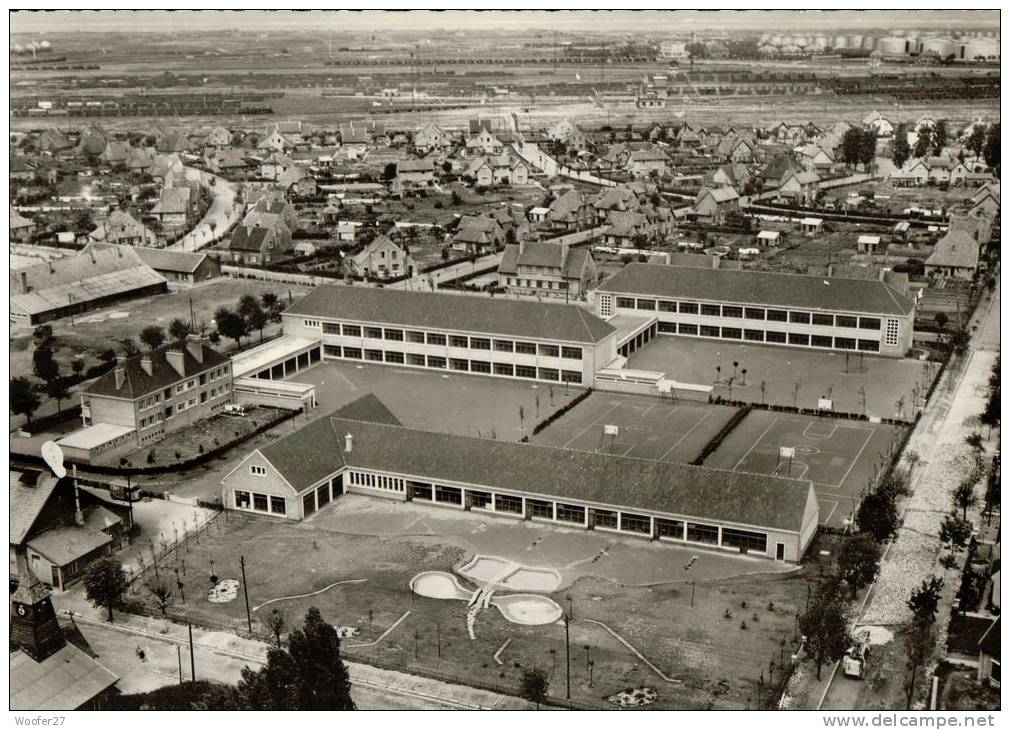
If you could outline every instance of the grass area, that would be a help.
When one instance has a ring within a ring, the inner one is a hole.
[[[411,368],[340,361],[326,361],[292,377],[289,381],[315,384],[319,413],[328,413],[370,392],[375,393],[405,427],[517,441],[532,432],[534,425],[576,397],[582,390],[577,388],[488,377]],[[524,417],[520,421],[520,408]]]
[[[675,404],[665,399],[609,393],[597,391],[534,438],[531,442],[586,451],[602,450],[608,453],[647,459],[685,463],[692,461],[729,420],[735,408],[680,401]],[[603,437],[604,424],[619,426],[617,438]]]
[[[908,359],[876,357],[766,345],[743,344],[689,337],[663,336],[631,355],[629,368],[666,372],[668,377],[684,382],[715,384],[712,396],[752,402],[794,406],[801,408],[817,408],[819,398],[828,397],[833,400],[835,411],[857,413],[880,417],[894,417],[898,411],[897,402],[903,398],[904,418],[910,418],[914,392],[924,395],[937,368],[937,364]]]
[[[308,288],[284,283],[236,279],[221,277],[192,287],[154,296],[122,302],[75,317],[51,322],[56,340],[54,354],[65,374],[71,372],[69,362],[81,355],[89,367],[99,362],[98,354],[109,347],[120,351],[119,340],[130,337],[136,343],[139,332],[149,325],[165,327],[176,317],[188,322],[192,311],[197,322],[210,323],[217,308],[221,306],[235,307],[240,297],[248,293],[258,297],[267,292],[275,293],[283,301],[296,300],[308,292]],[[11,371],[15,373],[31,373],[31,335],[29,331],[12,336],[10,340]],[[235,346],[232,340],[223,340],[220,349],[227,350]]]
[[[407,671],[445,673],[458,681],[478,681],[515,689],[522,668],[538,665],[551,671],[551,696],[564,697],[565,638],[563,625],[525,626],[509,623],[492,607],[477,616],[474,641],[467,636],[465,601],[412,598],[408,581],[422,570],[450,570],[468,556],[457,539],[425,533],[426,523],[417,521],[414,535],[349,535],[310,521],[299,525],[232,514],[178,557],[185,560],[186,603],[173,606],[169,614],[241,630],[247,621],[242,593],[228,604],[207,601],[211,563],[219,578],[241,579],[237,555],[244,555],[252,608],[275,598],[318,592],[314,596],[276,602],[252,613],[255,630],[262,631],[263,616],[276,608],[295,621],[313,604],[335,625],[358,627],[360,635],[343,642],[348,658],[363,658]],[[658,584],[635,586],[622,582],[633,574],[639,551],[650,550],[684,563],[685,552],[648,545],[601,558],[604,562],[625,561],[612,567],[622,579],[607,579],[588,574],[586,567],[571,586],[550,596],[564,607],[571,596],[574,616],[571,626],[571,698],[595,707],[605,707],[605,697],[623,689],[647,686],[657,688],[659,708],[689,709],[758,707],[763,691],[758,679],[768,680],[769,662],[787,661],[794,646],[795,617],[806,596],[807,572],[746,576],[705,582],[701,573],[695,586],[676,564],[669,572],[677,578]],[[674,682],[666,682],[594,620],[618,633]],[[760,570],[765,561],[718,557],[739,562],[739,571]],[[439,513],[444,510],[395,504],[387,509]],[[498,665],[492,656],[510,639]],[[588,658],[593,660],[593,687],[589,686]],[[472,540],[480,541],[485,531],[477,529]],[[136,597],[151,602],[142,587]],[[395,628],[373,645],[369,645],[395,624]],[[476,515],[465,515],[472,529]],[[580,532],[584,540],[602,539]]]
[[[126,456],[130,463],[137,466],[152,465],[162,465],[190,459],[250,433],[279,415],[280,409],[265,407],[255,407],[240,418],[217,414],[205,419],[198,420],[177,431],[167,434],[163,439],[135,450]],[[118,463],[118,456],[104,460],[104,463]],[[150,460],[153,453],[155,460]]]
[[[813,481],[820,509],[819,523],[833,527],[841,527],[844,519],[850,516],[868,478],[875,473],[875,468],[891,450],[891,446],[901,436],[901,428],[894,426],[842,421],[766,411],[751,411],[705,462],[706,466],[724,469],[782,476]],[[790,462],[780,462],[779,447],[793,447],[797,456]]]

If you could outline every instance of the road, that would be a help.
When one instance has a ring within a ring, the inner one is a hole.
[[[243,207],[235,204],[236,190],[234,184],[211,173],[186,167],[186,179],[193,181],[198,180],[213,193],[213,202],[201,220],[182,239],[167,247],[169,250],[184,251],[195,251],[211,245],[242,217]]]
[[[914,489],[931,479],[944,467],[944,461],[933,456],[938,446],[961,441],[970,431],[978,429],[970,418],[977,414],[978,392],[987,381],[994,354],[1000,351],[1000,308],[999,279],[996,287],[990,299],[980,304],[971,322],[974,333],[967,358],[967,364],[956,376],[950,387],[938,386],[905,451],[914,450],[922,456],[923,462],[914,481]],[[860,709],[860,699],[865,683],[843,678],[835,666],[818,709],[842,711]],[[860,618],[866,614],[865,608],[879,595],[888,591],[887,580],[899,581],[903,591],[906,579],[901,556],[893,556],[888,545],[877,581],[871,589],[859,611]],[[950,591],[946,591],[941,601],[939,616],[949,616]],[[881,652],[894,651],[897,647],[893,642],[877,649]],[[942,517],[936,512],[937,530]],[[900,666],[904,658],[892,659]],[[998,434],[991,444],[999,443]],[[908,502],[915,502],[915,495]],[[857,626],[864,622],[856,620]],[[901,540],[900,534],[895,543]]]

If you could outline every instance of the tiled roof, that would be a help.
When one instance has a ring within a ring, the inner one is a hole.
[[[83,392],[90,395],[106,395],[116,397],[134,399],[160,390],[203,371],[229,362],[229,358],[203,344],[203,363],[195,358],[186,346],[181,347],[183,355],[183,373],[181,374],[168,362],[166,354],[169,350],[180,349],[180,345],[170,344],[142,354],[127,358],[125,365],[125,380],[120,388],[115,388],[115,370],[111,370],[84,388]],[[145,357],[150,357],[152,366],[152,374],[148,375],[141,365],[141,360]]]
[[[521,492],[566,500],[799,532],[812,487],[804,481],[573,450],[408,429],[399,427],[332,418],[329,424],[335,439],[327,448],[340,453],[346,466],[389,471],[429,479],[484,486],[512,493]],[[353,435],[352,451],[344,451],[344,434]]]
[[[70,302],[81,304],[149,288],[164,290],[166,286],[165,278],[146,265],[141,264],[130,268],[92,276],[85,279],[31,291],[25,294],[15,294],[10,297],[11,311],[17,311],[29,315],[34,315],[65,308]]]
[[[239,225],[233,232],[228,245],[228,250],[260,252],[262,249],[264,241],[269,231],[267,227],[249,227],[245,225]]]
[[[10,656],[10,709],[17,711],[56,711],[77,710],[118,682],[118,677],[76,646],[69,643],[41,662],[37,662],[22,651],[15,651]]]
[[[410,159],[398,160],[396,163],[397,173],[408,172],[432,172],[434,169],[433,161],[427,157],[420,159]]]
[[[975,269],[978,265],[979,257],[979,245],[969,233],[964,230],[949,230],[936,244],[933,252],[926,260],[925,265],[930,266],[937,266]]]
[[[820,310],[879,314],[904,315],[913,311],[914,303],[882,282],[836,279],[814,276],[751,271],[705,270],[694,268],[631,263],[602,284],[599,291],[686,299],[702,301],[723,301]]]
[[[369,322],[508,336],[587,343],[600,342],[614,331],[613,327],[576,306],[473,296],[329,285],[321,285],[286,310],[285,314],[327,317],[359,322]]]
[[[162,190],[159,201],[152,209],[152,214],[175,214],[186,213],[191,194],[191,190],[185,186],[180,188],[167,188]]]
[[[135,247],[137,254],[148,266],[157,271],[169,271],[189,274],[194,272],[207,258],[207,254],[195,252],[186,252],[146,247]]]
[[[142,259],[129,247],[110,247],[105,249],[94,247],[80,254],[37,264],[20,270],[11,275],[11,290],[21,292],[20,280],[23,275],[30,291],[36,292],[59,286],[76,284],[101,275],[125,271],[143,265]]]
[[[102,531],[73,526],[60,526],[45,531],[29,540],[28,546],[54,564],[60,566],[64,566],[93,552],[112,542],[113,538]]]
[[[58,481],[55,476],[45,473],[40,474],[34,486],[23,484],[15,479],[13,471],[11,475],[10,508],[10,519],[9,528],[11,545],[19,545],[24,541],[47,501],[58,485]]]

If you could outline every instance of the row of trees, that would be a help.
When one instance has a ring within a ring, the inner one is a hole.
[[[261,300],[250,294],[242,295],[235,310],[222,306],[217,309],[214,316],[217,327],[217,331],[220,335],[234,340],[237,346],[241,346],[241,338],[247,336],[254,330],[258,330],[262,342],[264,328],[270,320],[279,317],[279,300],[276,294],[269,292],[262,295]]]
[[[875,130],[852,127],[847,130],[842,137],[840,155],[842,161],[849,167],[854,167],[862,163],[864,170],[869,171],[875,158],[877,137]]]
[[[940,155],[948,140],[948,128],[945,120],[939,120],[933,126],[923,125],[918,128],[914,146],[908,143],[909,124],[899,124],[895,130],[892,151],[892,159],[899,168],[909,159]],[[987,127],[981,124],[975,125],[964,143],[965,148],[972,153],[976,161],[981,157],[989,168],[996,168],[1000,163],[1000,123],[995,123]],[[959,161],[964,162],[964,151],[959,154]]]

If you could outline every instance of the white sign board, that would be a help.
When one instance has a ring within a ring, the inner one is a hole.
[[[45,441],[41,447],[41,454],[44,460],[57,478],[64,478],[67,473],[63,463],[64,459],[64,455],[61,448],[54,441]]]
[[[618,437],[619,427],[615,425],[604,425],[604,435]]]
[[[833,402],[831,399],[823,398],[819,398],[818,403],[818,409],[823,410],[829,411],[833,409]]]
[[[795,456],[795,447],[780,447],[780,459],[793,459]]]

